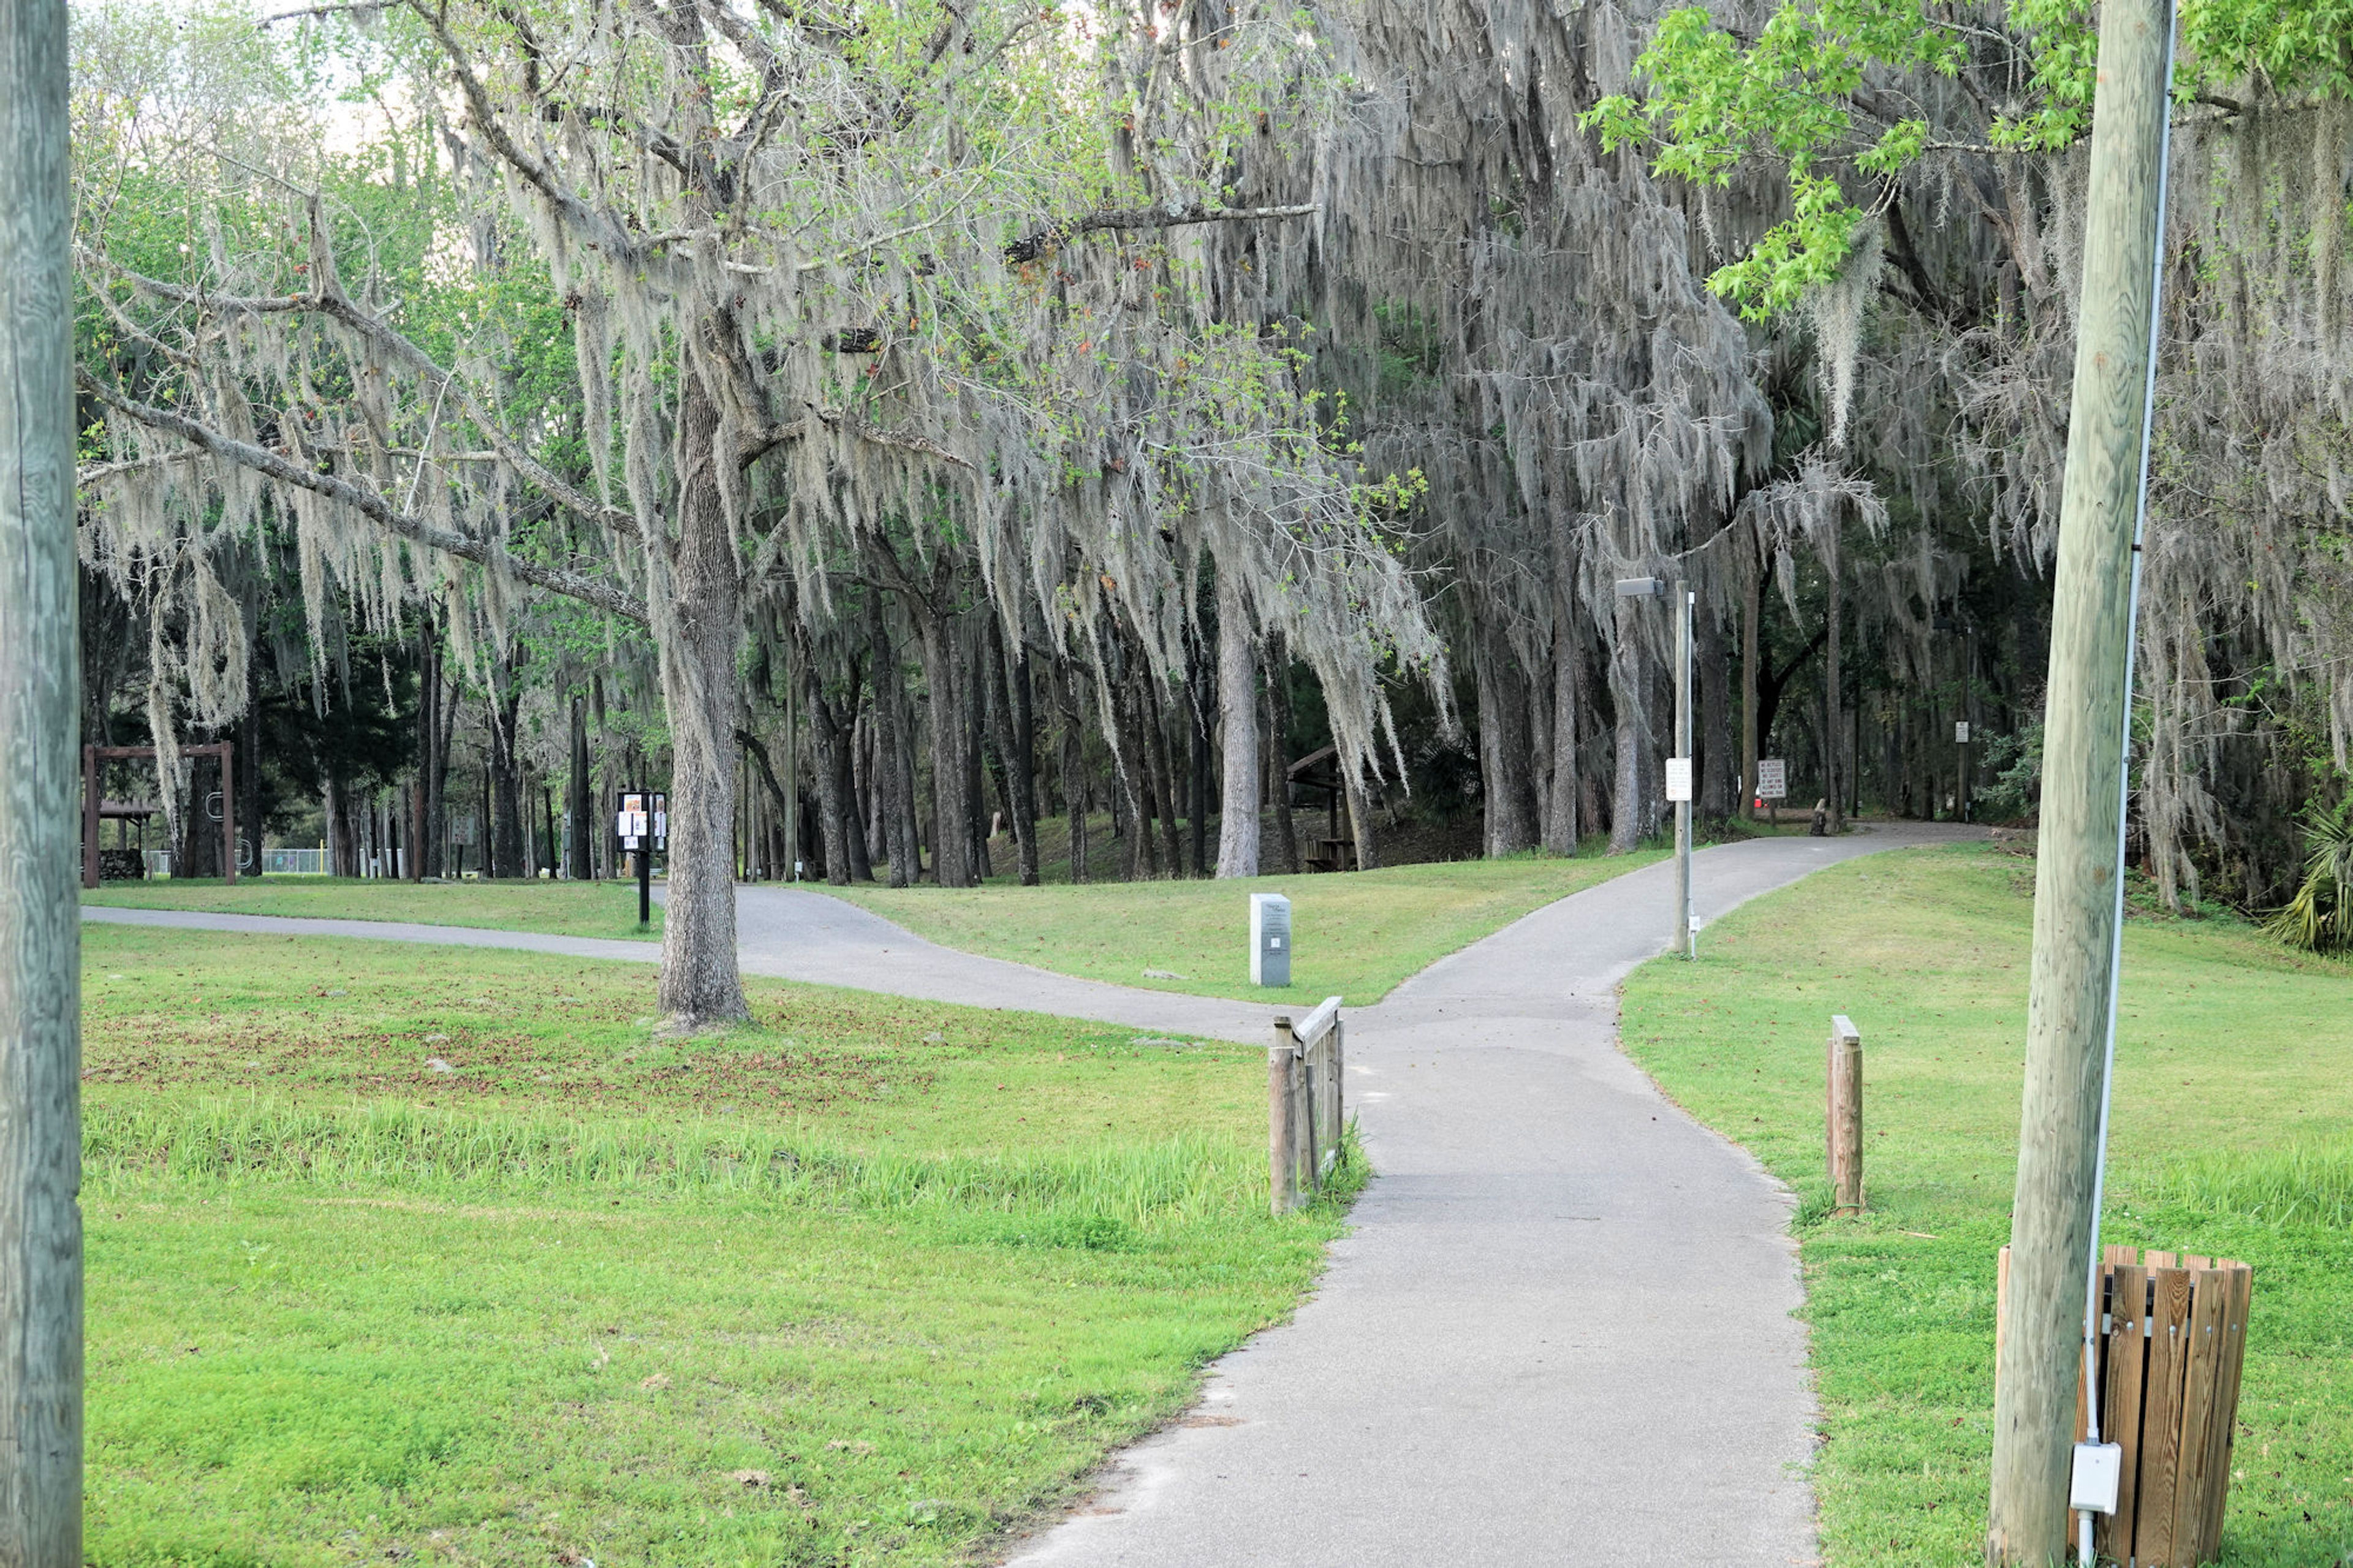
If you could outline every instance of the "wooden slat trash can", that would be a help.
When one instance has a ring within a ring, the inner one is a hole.
[[[2103,1559],[2127,1568],[2197,1568],[2218,1558],[2230,1477],[2251,1300],[2251,1269],[2236,1260],[2112,1246],[2103,1249],[2101,1356],[2098,1381],[2103,1440],[2120,1445],[2123,1463],[2116,1514],[2097,1521],[2095,1544]],[[1998,1337],[2006,1320],[2009,1248],[2003,1247],[1999,1263]],[[2077,1436],[2087,1433],[2079,1376]]]

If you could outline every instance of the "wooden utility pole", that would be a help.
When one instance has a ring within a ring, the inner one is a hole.
[[[1988,1562],[2042,1568],[2064,1558],[2071,1471],[2122,901],[2119,884],[2132,636],[2132,581],[2159,244],[2170,9],[2166,0],[2110,0],[2102,7],[2076,358],[2055,580],[2026,1058],[2006,1326],[2000,1342]]]
[[[75,447],[68,189],[68,23],[66,0],[13,0],[0,6],[0,1568],[76,1568],[81,1563],[82,1299],[79,1172],[79,974],[77,879],[79,698],[77,567],[73,527]]]

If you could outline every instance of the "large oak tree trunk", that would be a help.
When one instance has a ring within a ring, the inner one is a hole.
[[[1268,797],[1272,807],[1272,858],[1278,869],[1293,875],[1300,871],[1300,860],[1295,827],[1290,805],[1289,737],[1292,714],[1289,686],[1290,662],[1284,639],[1280,633],[1269,633],[1265,643]]]
[[[903,667],[892,644],[878,602],[871,598],[867,611],[877,737],[875,766],[890,873],[889,886],[908,888],[921,873],[915,837],[913,785],[905,766],[907,750],[902,735]]]
[[[1641,689],[1641,664],[1637,645],[1636,601],[1621,599],[1616,605],[1616,637],[1610,662],[1610,683],[1615,719],[1614,747],[1615,786],[1611,811],[1610,854],[1630,853],[1640,841],[1641,819],[1640,750],[1643,705]]]
[[[818,796],[826,881],[832,886],[849,886],[853,877],[848,834],[852,826],[849,804],[844,797],[842,780],[847,764],[839,755],[844,741],[812,658],[803,659],[804,681],[816,751],[811,768]]]
[[[1574,855],[1579,837],[1577,772],[1577,727],[1580,721],[1577,698],[1581,658],[1574,592],[1574,563],[1568,521],[1564,516],[1553,521],[1550,542],[1554,631],[1552,655],[1552,739],[1547,785],[1549,803],[1545,823],[1545,847],[1556,855]]]
[[[1083,884],[1088,879],[1087,815],[1089,786],[1085,773],[1083,678],[1075,661],[1062,664],[1058,681],[1063,715],[1060,763],[1068,823],[1070,877],[1073,884]]]
[[[1704,609],[1695,617],[1695,655],[1700,692],[1701,750],[1697,815],[1705,821],[1721,824],[1730,816],[1735,789],[1727,653],[1723,626],[1712,611]]]
[[[1164,861],[1170,879],[1183,876],[1182,839],[1178,820],[1177,794],[1170,755],[1161,682],[1139,659],[1136,666],[1140,719],[1145,736],[1154,792],[1157,797]]]
[[[987,621],[982,652],[989,692],[988,712],[993,734],[991,742],[1005,768],[1009,825],[1016,842],[1018,879],[1022,886],[1037,886],[1040,880],[1036,830],[1037,806],[1028,696],[1026,659],[1016,673],[1021,695],[1018,706],[1007,681],[1005,652],[996,616],[990,614]]]
[[[1761,558],[1751,563],[1744,590],[1741,679],[1742,683],[1741,795],[1740,812],[1744,817],[1754,819],[1758,777],[1758,764],[1763,736],[1759,727],[1759,683],[1761,607],[1766,564]]]
[[[1505,639],[1486,629],[1475,636],[1473,649],[1481,734],[1481,757],[1485,810],[1485,853],[1491,858],[1525,851],[1536,841],[1527,772],[1534,747],[1528,723],[1526,686]]]
[[[954,645],[956,628],[945,617],[924,611],[917,613],[918,646],[928,689],[934,828],[933,850],[934,881],[941,887],[970,887],[976,883],[976,856],[970,822],[973,761],[967,751],[970,734]]]
[[[585,696],[575,692],[570,704],[570,763],[566,784],[567,810],[571,817],[566,845],[571,877],[581,879],[595,879],[592,831],[596,816]]]
[[[1222,791],[1217,874],[1218,878],[1256,877],[1260,870],[1261,824],[1260,820],[1261,774],[1256,661],[1239,591],[1220,582],[1219,595],[1218,663],[1219,703],[1223,717]]]
[[[690,370],[682,384],[677,444],[681,467],[676,537],[668,543],[670,588],[658,613],[655,641],[672,739],[673,764],[669,797],[669,878],[659,995],[667,1028],[681,1032],[749,1020],[737,968],[735,903],[731,861],[739,761],[733,725],[742,702],[736,665],[743,628],[741,573],[719,486],[718,414],[697,375]]]
[[[490,875],[501,879],[528,877],[521,799],[520,764],[515,744],[521,694],[518,678],[519,661],[512,661],[501,671],[503,692],[491,700],[491,767],[494,825]]]

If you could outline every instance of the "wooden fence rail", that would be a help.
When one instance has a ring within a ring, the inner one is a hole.
[[[1305,1193],[1320,1192],[1338,1160],[1345,1121],[1344,1071],[1345,1026],[1340,1016],[1341,998],[1335,994],[1294,1026],[1290,1016],[1277,1016],[1269,1050],[1270,1193],[1271,1212],[1278,1216],[1298,1207]]]

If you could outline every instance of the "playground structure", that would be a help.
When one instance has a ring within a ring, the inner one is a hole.
[[[154,747],[83,746],[83,783],[82,886],[92,890],[101,886],[100,824],[105,819],[146,821],[159,807],[146,803],[105,802],[100,795],[100,762],[154,757]],[[234,802],[232,744],[227,742],[182,747],[181,755],[187,757],[213,756],[218,758],[219,776],[222,880],[237,880],[236,815]]]

